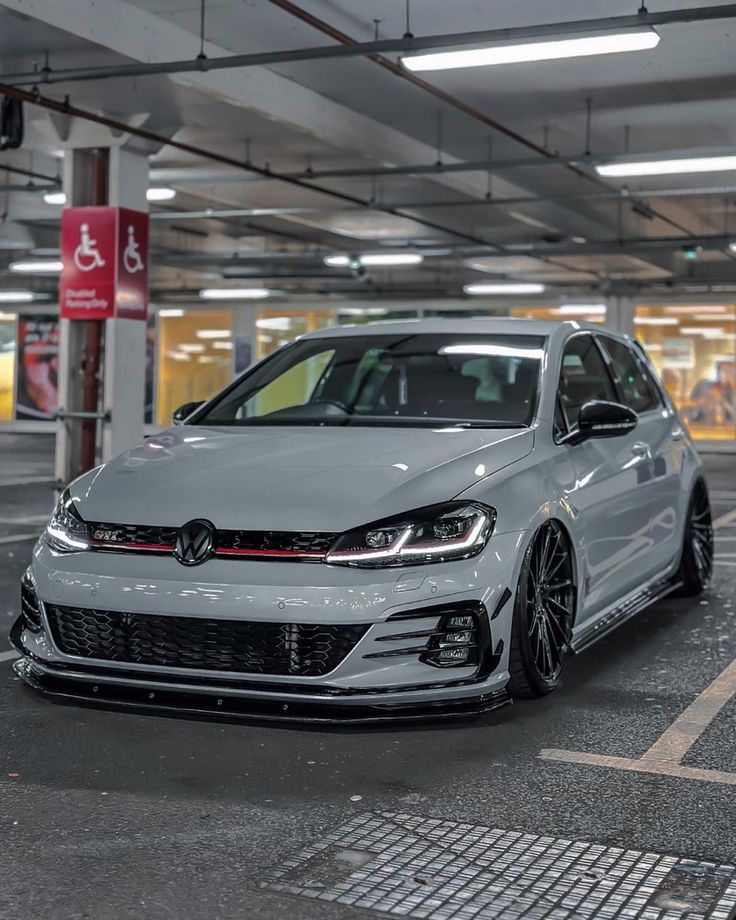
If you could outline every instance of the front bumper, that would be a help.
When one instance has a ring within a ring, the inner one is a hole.
[[[368,722],[374,719],[432,717],[487,711],[509,701],[505,691],[511,611],[508,588],[514,584],[524,533],[494,535],[482,556],[463,562],[378,572],[319,565],[260,562],[211,561],[199,569],[186,569],[173,560],[89,553],[59,556],[39,542],[30,572],[40,603],[43,629],[32,631],[19,619],[11,638],[23,657],[13,667],[26,683],[58,698],[109,705],[208,715],[313,721]],[[347,655],[330,672],[316,676],[242,673],[103,660],[63,653],[50,630],[45,607],[58,604],[140,615],[215,618],[219,621],[312,624],[362,624],[366,631]],[[439,620],[436,611],[465,605],[483,610],[484,656],[472,666],[432,667],[405,636],[431,632]]]

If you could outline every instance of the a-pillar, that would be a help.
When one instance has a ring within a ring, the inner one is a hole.
[[[146,360],[146,323],[139,320],[112,318],[103,321],[61,319],[59,357],[59,401],[61,416],[57,425],[55,472],[58,483],[63,484],[96,464],[141,441],[143,436]],[[64,156],[63,187],[68,207],[107,205],[147,211],[148,161],[146,154],[124,148],[118,139],[110,137],[107,147],[97,130],[89,146],[67,147]]]

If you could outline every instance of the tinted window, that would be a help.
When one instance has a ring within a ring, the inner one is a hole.
[[[213,402],[203,415],[195,416],[195,424],[226,425],[270,424],[277,425],[354,425],[369,424],[416,425],[457,424],[487,426],[528,426],[535,410],[538,374],[544,347],[543,337],[522,335],[395,334],[325,337],[296,341],[250,372]]]
[[[563,355],[559,390],[560,400],[570,427],[576,427],[582,405],[591,400],[616,401],[616,394],[603,358],[592,336],[586,335],[579,335],[572,338],[566,346]]]
[[[602,342],[610,358],[613,375],[623,403],[638,413],[642,413],[657,407],[660,403],[658,395],[654,385],[645,369],[632,350],[625,343],[603,336]]]

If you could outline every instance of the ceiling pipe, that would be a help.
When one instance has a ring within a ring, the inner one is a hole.
[[[396,76],[400,77],[471,118],[527,148],[553,161],[557,160],[556,154],[487,115],[476,108],[414,74],[388,58],[378,54],[368,55],[368,58]],[[332,38],[341,44],[350,45],[357,44],[353,38],[325,21],[303,9],[291,0],[268,0],[274,5]],[[571,164],[561,164],[574,175],[609,191],[612,187],[596,175]],[[689,234],[691,230],[659,212],[652,211],[652,215],[682,233]],[[733,4],[705,8],[701,10],[722,11],[735,8]]]
[[[115,131],[137,137],[163,147],[169,147],[267,178],[280,181],[292,186],[326,195],[353,206],[370,208],[378,212],[410,220],[419,225],[446,235],[502,251],[500,246],[490,243],[471,233],[448,227],[404,211],[346,193],[323,187],[304,180],[294,179],[250,162],[242,162],[232,157],[161,135],[140,126],[134,126],[106,116],[80,108],[71,104],[68,97],[63,102],[41,95],[37,89],[31,92],[17,87],[8,86],[0,83],[0,94],[71,117],[75,117],[102,125]],[[590,273],[581,271],[582,276]],[[550,264],[554,264],[551,260],[545,259]]]
[[[261,167],[250,162],[241,162],[233,157],[170,138],[140,126],[136,126],[72,105],[67,98],[62,102],[40,94],[37,90],[33,92],[0,83],[0,94],[70,117],[75,117],[101,125],[121,133],[137,137],[163,147],[168,147],[266,178],[283,182],[300,189],[320,193],[357,207],[370,207],[376,211],[407,219],[435,231],[469,241],[483,244],[483,240],[470,233],[450,228],[432,221],[349,194],[320,186],[304,180],[291,178],[266,167]]]
[[[663,11],[654,13],[642,10],[636,14],[566,22],[426,36],[405,36],[398,39],[387,39],[317,47],[234,55],[212,58],[204,56],[169,62],[125,64],[108,66],[67,68],[55,70],[47,66],[38,70],[2,75],[0,81],[10,86],[20,86],[192,72],[199,72],[319,60],[340,59],[359,56],[367,56],[503,42],[518,42],[607,31],[618,31],[636,28],[736,18],[736,3],[698,8]]]
[[[5,172],[26,177],[48,183],[57,188],[61,186],[61,179],[59,175],[53,176],[35,171],[15,166],[4,164],[0,164],[0,172]]]

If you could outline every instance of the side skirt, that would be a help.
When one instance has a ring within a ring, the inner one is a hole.
[[[669,577],[656,582],[612,609],[600,618],[586,626],[573,638],[570,645],[573,653],[577,654],[583,651],[643,610],[669,594],[681,586],[681,582]]]

